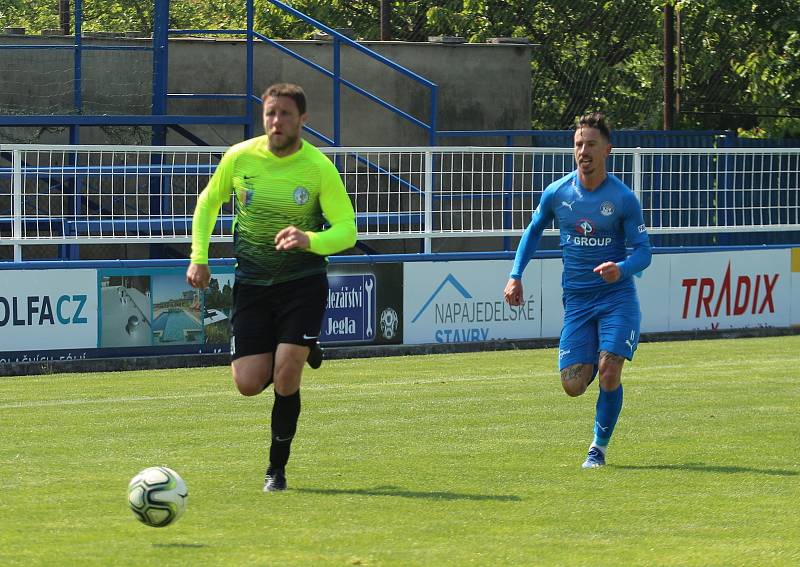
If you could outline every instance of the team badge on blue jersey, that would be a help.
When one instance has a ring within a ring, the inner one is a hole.
[[[309,198],[309,192],[305,187],[299,186],[294,190],[294,200],[296,204],[301,205],[305,204]]]
[[[608,201],[604,201],[601,205],[600,213],[604,216],[610,216],[614,213],[615,209],[613,203]]]

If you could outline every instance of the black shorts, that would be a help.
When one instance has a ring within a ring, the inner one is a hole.
[[[231,345],[231,360],[244,356],[274,352],[278,344],[285,343],[307,346],[313,346],[318,340],[327,300],[328,284],[326,273],[269,286],[256,285],[234,282]]]

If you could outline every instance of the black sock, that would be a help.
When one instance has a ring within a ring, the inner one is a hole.
[[[272,413],[271,433],[272,437],[270,452],[270,465],[274,468],[284,468],[289,458],[291,443],[296,431],[299,416],[301,408],[300,395],[299,390],[290,396],[282,396],[276,393]]]

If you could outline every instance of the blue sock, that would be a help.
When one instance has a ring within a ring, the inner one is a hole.
[[[623,388],[621,383],[615,391],[606,391],[601,386],[596,406],[596,418],[594,430],[594,440],[592,445],[598,447],[604,452],[610,440],[623,404]]]

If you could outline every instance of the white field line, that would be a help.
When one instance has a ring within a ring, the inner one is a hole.
[[[223,391],[182,394],[170,394],[159,396],[138,396],[103,398],[94,399],[82,398],[66,400],[50,400],[4,403],[0,405],[0,409],[21,409],[39,407],[56,407],[65,406],[127,403],[215,397],[229,397],[240,398],[232,389]],[[489,376],[416,378],[412,376],[404,380],[351,384],[344,382],[332,384],[316,384],[312,382],[303,384],[303,390],[318,391],[341,389],[359,389],[396,386],[406,387],[412,385],[460,382],[474,382],[499,381],[506,378],[512,378],[510,374]],[[667,364],[663,365],[649,365],[645,367],[632,365],[626,366],[622,375],[647,375],[655,371],[687,368],[687,364]],[[691,365],[691,368],[704,368],[741,366],[744,362],[740,360],[706,361]],[[524,375],[515,374],[512,376],[525,379],[553,377],[557,379],[558,373],[554,369],[550,371],[542,371],[530,372]],[[796,364],[796,357],[776,357],[767,359],[759,359],[757,364],[783,362]]]
[[[232,390],[197,393],[189,394],[172,394],[160,396],[141,396],[102,398],[93,399],[83,398],[67,400],[49,400],[5,403],[0,405],[0,410],[7,409],[42,407],[50,407],[118,403],[124,403],[201,398],[206,398],[212,396],[242,398]],[[498,376],[494,377],[476,376],[474,377],[441,377],[425,379],[412,378],[402,381],[380,382],[352,384],[343,383],[333,384],[303,384],[303,390],[326,390],[352,388],[356,389],[391,386],[406,386],[433,383],[450,382],[467,382],[493,380],[502,378]],[[542,376],[551,375],[552,373],[536,373],[524,376]]]

